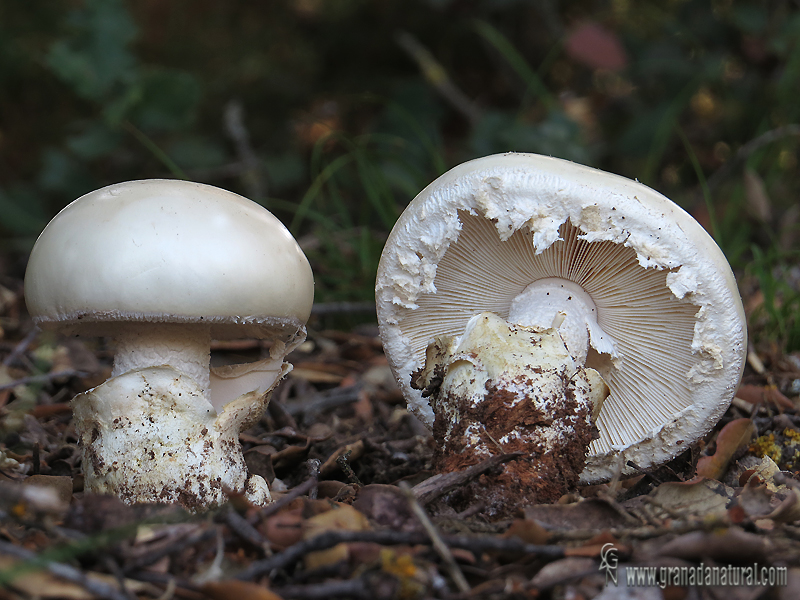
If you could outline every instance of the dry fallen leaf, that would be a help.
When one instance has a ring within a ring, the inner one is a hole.
[[[564,505],[557,504],[553,505],[535,505],[524,508],[524,514],[526,519],[535,521],[545,527],[565,530],[584,529],[611,529],[627,526],[627,521],[605,501],[590,499],[572,504]]]
[[[540,524],[533,520],[529,519],[515,519],[503,536],[508,538],[515,537],[527,543],[537,545],[544,545],[548,542],[550,535]]]
[[[371,529],[367,517],[351,506],[342,504],[330,510],[307,519],[303,524],[304,534],[304,539],[309,539],[327,531],[341,530],[348,531],[362,531]],[[348,545],[343,543],[326,550],[313,552],[305,556],[305,565],[307,569],[312,570],[346,560],[349,556]]]
[[[744,511],[744,515],[754,520],[766,516],[774,510],[771,501],[773,494],[761,480],[755,477],[750,478],[737,498],[738,506]]]
[[[761,479],[769,492],[774,493],[780,490],[785,491],[785,486],[780,486],[774,482],[775,475],[781,472],[779,466],[769,456],[765,456],[760,459],[760,463],[744,472],[740,478],[740,483],[743,487],[752,479]]]
[[[9,583],[26,596],[45,599],[56,598],[67,600],[90,600],[95,597],[83,587],[56,577],[45,571],[22,571],[20,575],[12,577]],[[0,572],[10,575],[14,571],[19,569],[21,562],[8,556],[0,556]]]
[[[790,492],[787,496],[776,509],[765,517],[777,523],[790,523],[800,519],[800,490],[795,487],[790,489]]]
[[[782,393],[773,385],[762,386],[749,384],[742,384],[736,392],[736,397],[749,403],[754,405],[764,402],[784,410],[794,410],[795,407],[792,401]]]
[[[723,518],[726,514],[726,506],[733,495],[733,489],[715,480],[698,478],[688,482],[668,482],[660,485],[648,495],[653,501],[651,509],[658,518],[666,518],[674,514],[680,514],[687,517],[692,516],[704,518],[713,517]]]
[[[44,600],[93,600],[98,597],[83,586],[63,579],[45,570],[28,570],[23,567],[24,562],[9,556],[0,555],[0,572],[5,576],[11,576],[9,583],[26,597],[36,598]],[[112,575],[93,573],[87,573],[87,579],[112,586],[118,585],[118,579]],[[149,589],[149,584],[125,578],[125,588],[132,593],[143,592]],[[0,586],[0,597],[6,598],[2,594],[2,586]],[[15,576],[11,575],[15,571],[20,574]],[[8,596],[14,598],[18,596]]]
[[[216,582],[210,582],[203,585],[202,590],[204,594],[213,600],[283,600],[281,596],[271,591],[262,585],[249,582],[234,580],[225,580]]]
[[[721,563],[758,562],[764,562],[770,548],[768,540],[760,535],[746,532],[736,527],[731,527],[721,532],[710,532],[696,531],[681,535],[663,544],[658,551],[660,555],[695,561],[706,560],[710,559]]]
[[[303,528],[302,507],[291,509],[283,510],[269,517],[259,526],[262,533],[269,541],[274,551],[278,551],[282,550],[300,541],[303,537]]]
[[[347,461],[356,461],[364,454],[364,440],[358,440],[357,441],[339,448],[329,456],[320,468],[320,472],[321,476],[326,477],[339,470],[339,465],[336,460],[342,456],[347,455]]]
[[[741,448],[749,444],[756,431],[752,420],[743,418],[732,421],[723,427],[717,437],[715,454],[711,456],[704,456],[698,461],[696,471],[698,476],[719,480],[723,477],[731,460]]]
[[[576,578],[585,575],[594,574],[598,572],[598,564],[593,558],[575,557],[571,557],[557,560],[545,565],[533,578],[531,582],[535,588],[543,590]]]

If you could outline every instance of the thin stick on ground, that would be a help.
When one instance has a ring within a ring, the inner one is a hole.
[[[258,515],[260,519],[264,519],[278,512],[296,498],[305,494],[316,488],[318,482],[317,478],[312,476],[290,490],[283,496],[260,511]]]
[[[249,567],[238,574],[237,580],[252,580],[276,570],[289,567],[310,552],[330,548],[340,543],[369,542],[381,545],[422,545],[432,543],[427,532],[408,532],[388,530],[376,531],[360,531],[332,530],[297,543],[270,558],[253,562]],[[564,548],[557,546],[528,544],[517,538],[499,538],[491,536],[463,536],[441,535],[441,541],[449,547],[463,548],[478,552],[489,551],[534,555],[552,559],[564,558]]]
[[[35,328],[30,331],[26,335],[3,360],[2,364],[5,366],[10,366],[25,353],[30,345],[36,338],[39,332],[38,328]]]
[[[469,593],[471,589],[463,573],[456,562],[449,548],[443,541],[439,533],[427,514],[420,504],[417,500],[411,488],[406,481],[402,481],[399,485],[405,496],[407,501],[413,512],[428,534],[434,548],[444,562],[450,575],[460,592],[465,593]]]
[[[271,555],[270,545],[268,540],[248,521],[231,507],[229,506],[224,508],[222,512],[217,515],[216,520],[225,524],[237,537],[251,545],[263,551],[266,556]]]
[[[164,557],[175,554],[185,549],[205,541],[217,535],[218,528],[215,525],[195,532],[188,535],[177,537],[174,542],[163,547],[154,550],[145,555],[128,562],[123,569],[125,573],[141,569],[150,565],[154,564]]]
[[[493,456],[481,462],[461,470],[434,475],[414,486],[413,490],[415,497],[421,506],[426,506],[449,492],[460,487],[499,465],[521,456],[522,452],[511,453]]]

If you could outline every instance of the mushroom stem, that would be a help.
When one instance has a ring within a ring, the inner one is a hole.
[[[210,326],[201,324],[141,323],[122,324],[115,336],[116,349],[112,374],[115,377],[136,369],[168,365],[194,380],[203,391],[204,397],[210,401]]]
[[[80,440],[85,478],[84,489],[90,492],[115,494],[126,503],[151,502],[179,502],[190,510],[202,510],[222,504],[230,494],[243,494],[253,504],[262,505],[270,501],[268,485],[258,474],[247,478],[247,468],[238,438],[244,424],[256,422],[269,402],[271,389],[244,394],[229,403],[219,416],[203,398],[203,392],[192,378],[169,365],[138,368],[125,372],[76,397],[72,403],[75,428]]]
[[[484,492],[468,491],[467,497],[480,492],[487,504],[487,511],[496,516],[512,509],[520,502],[553,502],[577,485],[589,445],[597,434],[593,421],[610,390],[595,369],[585,368],[570,356],[559,329],[548,327],[529,327],[512,324],[492,313],[486,312],[475,316],[468,322],[463,335],[438,337],[428,348],[425,367],[412,376],[412,385],[429,397],[435,414],[434,437],[441,442],[436,458],[437,470],[448,473],[500,453],[523,452],[520,458],[506,463],[500,473],[486,476],[492,481],[479,483]]]
[[[613,342],[598,323],[598,312],[593,299],[581,286],[572,281],[558,277],[541,278],[530,284],[513,300],[509,312],[509,321],[521,325],[544,328],[553,327],[557,328],[570,354],[577,363],[584,366],[590,346],[599,352],[616,357]]]

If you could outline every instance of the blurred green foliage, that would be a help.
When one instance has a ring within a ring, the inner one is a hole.
[[[528,2],[521,0],[279,0],[271,2],[77,0],[46,3],[0,2],[0,229],[3,251],[27,252],[44,224],[61,208],[79,195],[113,182],[139,178],[181,177],[229,188],[264,204],[288,225],[307,251],[316,272],[318,301],[371,299],[377,261],[386,235],[409,199],[448,167],[474,157],[510,150],[556,155],[638,179],[675,199],[713,232],[742,279],[762,336],[800,350],[798,251],[798,156],[800,112],[800,9],[792,0],[713,0]],[[761,182],[757,190],[743,181],[746,168]]]

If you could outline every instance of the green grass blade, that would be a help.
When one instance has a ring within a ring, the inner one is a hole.
[[[306,192],[298,205],[293,219],[289,228],[291,231],[296,233],[305,219],[310,209],[311,205],[321,192],[326,182],[341,169],[353,160],[353,155],[348,153],[338,157],[324,167],[319,174],[315,178],[310,187]]]
[[[126,120],[122,122],[122,127],[126,130],[172,173],[173,176],[179,179],[185,180],[189,179],[185,172],[148,136],[136,127],[129,121]]]
[[[474,26],[477,32],[498,51],[527,86],[528,92],[541,101],[548,110],[555,108],[558,104],[547,87],[537,73],[533,70],[525,59],[502,33],[486,21],[476,19]]]
[[[706,208],[708,213],[713,237],[719,243],[721,242],[719,228],[716,216],[715,208],[711,197],[711,193],[697,156],[692,147],[682,128],[678,127],[676,129],[683,144],[696,175],[700,184]]]

